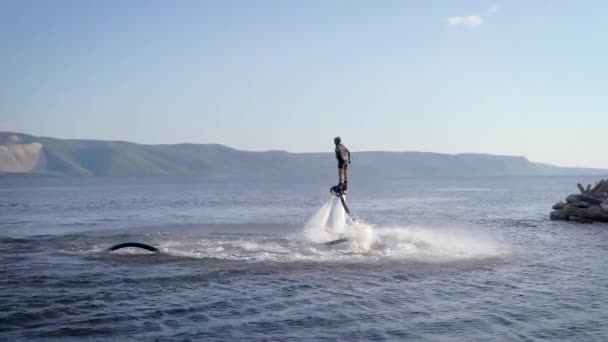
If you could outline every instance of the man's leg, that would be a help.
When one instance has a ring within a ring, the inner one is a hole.
[[[346,164],[345,164],[343,168],[343,179],[344,181],[342,190],[345,191],[347,190],[348,178],[348,168]]]

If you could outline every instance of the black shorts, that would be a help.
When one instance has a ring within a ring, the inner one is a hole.
[[[348,167],[348,163],[345,161],[339,161],[338,164],[338,169],[347,169]]]

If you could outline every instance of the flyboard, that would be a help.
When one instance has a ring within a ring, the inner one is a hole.
[[[356,222],[358,219],[350,210],[347,204],[346,197],[346,193],[342,191],[338,184],[330,188],[330,193],[335,196],[339,198],[345,212],[352,221]],[[328,241],[323,244],[330,246],[349,241],[347,238],[340,238],[339,239]]]
[[[133,242],[125,242],[127,243],[122,243],[112,246],[106,251],[111,252],[120,249],[130,247],[134,248],[138,248],[150,251],[150,252],[159,253],[161,251],[157,248],[143,243]]]

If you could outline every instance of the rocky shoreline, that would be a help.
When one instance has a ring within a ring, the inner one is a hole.
[[[601,180],[593,186],[589,185],[585,188],[580,183],[576,185],[579,188],[580,194],[572,194],[567,197],[565,201],[559,202],[554,205],[553,210],[550,215],[550,220],[561,220],[572,221],[581,223],[608,222],[608,180]]]

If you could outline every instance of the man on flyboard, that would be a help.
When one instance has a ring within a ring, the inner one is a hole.
[[[347,191],[348,179],[348,167],[351,163],[351,156],[350,152],[345,145],[341,143],[341,137],[334,137],[335,151],[335,155],[338,162],[338,167],[339,181],[338,185],[331,188],[332,193],[340,196]]]

